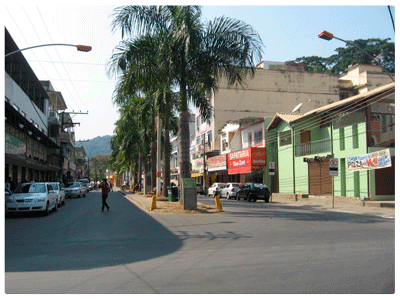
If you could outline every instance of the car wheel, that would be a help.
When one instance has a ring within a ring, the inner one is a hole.
[[[268,203],[269,203],[269,196],[265,198],[265,202]]]
[[[49,213],[49,202],[47,202],[46,205],[46,211],[45,209],[44,214],[46,217]]]
[[[83,197],[86,197],[86,193],[85,194],[84,192]]]
[[[250,195],[246,195],[246,200],[247,202],[251,202],[252,199],[251,199]]]

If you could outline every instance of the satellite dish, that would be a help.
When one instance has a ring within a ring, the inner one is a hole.
[[[294,113],[295,112],[300,112],[300,109],[302,105],[302,103],[299,104],[294,108],[292,112]]]

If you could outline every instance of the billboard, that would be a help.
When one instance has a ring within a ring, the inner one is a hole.
[[[265,166],[266,162],[266,152],[265,148],[250,148],[246,149],[228,153],[228,174],[248,173],[252,171],[261,167]]]
[[[371,170],[383,168],[390,167],[392,166],[391,161],[390,149],[386,149],[375,152],[362,155],[348,157],[346,158],[347,166],[347,170],[348,172],[364,170]]]

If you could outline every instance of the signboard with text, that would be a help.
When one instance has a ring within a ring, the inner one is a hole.
[[[391,155],[389,149],[379,151],[362,155],[348,157],[346,158],[347,166],[347,171],[351,172],[353,171],[368,170],[372,170],[381,168],[392,167],[391,160]]]
[[[228,174],[248,173],[255,169],[259,169],[266,165],[266,153],[265,148],[249,148],[247,149],[241,150],[229,153],[228,156]]]

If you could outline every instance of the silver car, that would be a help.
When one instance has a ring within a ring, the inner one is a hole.
[[[60,206],[65,204],[65,192],[63,184],[62,184],[58,182],[50,182],[50,183],[55,191],[57,195],[57,207],[61,207]]]
[[[47,215],[51,210],[57,211],[57,196],[54,190],[50,184],[46,183],[31,182],[29,183],[25,183],[19,186],[14,192],[6,201],[6,213],[26,212],[30,212],[39,211],[43,212]]]
[[[228,198],[226,199],[236,198],[236,194],[239,189],[239,183],[227,183],[220,191],[220,198]]]
[[[73,182],[72,184],[65,188],[65,195],[67,198],[72,197],[76,197],[80,198],[81,196],[86,197],[86,187],[83,186],[82,182]]]
[[[219,183],[215,182],[211,187],[209,187],[207,194],[207,196],[211,196],[215,197],[220,191],[223,186],[225,186],[225,183]]]

